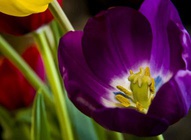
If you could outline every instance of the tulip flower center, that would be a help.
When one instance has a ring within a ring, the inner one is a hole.
[[[130,107],[134,108],[143,113],[147,113],[149,107],[154,96],[155,90],[155,82],[154,78],[151,77],[151,75],[149,67],[146,67],[145,69],[141,67],[139,72],[135,73],[131,70],[130,69],[130,74],[128,78],[128,79],[130,82],[130,90],[122,86],[118,85],[116,87],[120,92],[116,94],[115,93],[115,98],[119,101],[121,106],[124,107]]]

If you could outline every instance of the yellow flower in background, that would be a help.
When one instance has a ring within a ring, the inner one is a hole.
[[[22,17],[23,16],[27,16],[34,13],[39,13],[44,11],[48,8],[48,4],[53,0],[0,0],[0,12],[4,13],[9,15]]]

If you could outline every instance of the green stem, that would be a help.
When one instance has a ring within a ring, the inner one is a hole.
[[[156,140],[164,140],[164,138],[162,134],[157,136],[156,135]]]
[[[151,137],[140,137],[132,135],[126,134],[124,134],[125,139],[136,140],[164,140],[163,135],[162,134],[157,136]]]
[[[107,140],[107,137],[106,130],[101,126],[97,123],[91,119],[95,130],[97,135],[98,135],[99,140]]]
[[[35,32],[34,36],[36,40],[39,45],[41,53],[43,57],[46,70],[49,82],[54,95],[56,109],[57,113],[61,128],[62,134],[62,138],[66,140],[73,140],[73,138],[71,126],[67,110],[66,104],[65,100],[66,101],[64,94],[64,90],[63,90],[61,82],[60,83],[58,72],[55,65],[51,51],[46,40],[45,32],[43,30],[39,30],[39,32]]]
[[[57,53],[57,50],[59,42],[60,39],[63,34],[63,33],[60,29],[60,27],[57,22],[58,21],[53,20],[50,25],[50,28],[52,32],[54,41],[54,47],[56,47],[55,51],[56,50]]]
[[[38,90],[40,88],[42,89],[43,93],[47,93],[45,95],[46,101],[47,99],[50,103],[51,101],[51,99],[49,91],[46,86],[43,82],[37,75],[23,59],[12,47],[10,44],[8,44],[6,40],[1,36],[0,37],[0,50],[4,55],[6,57],[20,70],[25,77],[36,90]]]
[[[63,10],[57,1],[58,0],[53,0],[49,5],[49,9],[53,15],[60,25],[63,30],[67,32],[70,31],[74,31],[74,29],[70,22],[69,21]]]
[[[108,133],[109,136],[108,140],[124,140],[124,138],[122,134],[118,132],[113,132],[112,130],[110,133],[109,131],[109,135]]]
[[[105,128],[106,137],[107,135],[106,139],[109,140],[124,140],[124,138],[123,134],[118,132],[107,130]],[[103,129],[103,128],[102,127],[102,129]]]
[[[62,35],[57,32],[55,28],[58,28],[54,26],[57,26],[56,21],[54,21],[54,25],[53,26],[53,21],[51,24],[49,29],[45,29],[44,32],[45,30],[46,40],[48,41],[52,55],[53,55],[54,61],[56,64],[57,65],[58,65],[57,62],[58,64],[57,57],[57,52],[59,40],[60,39]],[[52,29],[54,28],[55,30]],[[51,33],[51,37],[50,35]]]

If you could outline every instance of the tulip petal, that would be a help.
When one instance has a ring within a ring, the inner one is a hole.
[[[24,0],[8,0],[10,1],[5,0],[1,0],[0,3],[0,12],[4,13],[9,15],[22,17],[23,16],[27,16],[31,14],[38,13],[45,11],[48,8],[48,4],[53,0],[32,0],[28,1]]]
[[[35,91],[34,89],[24,77],[20,71],[9,61],[5,58],[4,58],[2,62],[2,64],[0,64],[0,83],[1,87],[0,94],[0,104],[6,108],[10,110],[14,110],[19,108],[26,107],[30,106],[33,101],[35,95]],[[31,67],[39,76],[42,80],[45,80],[45,75],[43,66],[41,58],[39,53],[36,47],[30,47],[23,53],[23,57],[25,60]]]
[[[168,38],[170,50],[170,68],[169,70],[175,73],[180,69],[185,69],[186,67],[185,62],[182,56],[185,50],[185,49],[182,43],[183,42],[183,38],[181,37],[182,35],[182,31],[180,29],[174,22],[170,21],[168,24],[167,29]]]
[[[34,47],[29,47],[23,54],[22,56],[29,65],[36,73],[39,77],[41,79],[44,81],[46,76],[45,75],[45,70],[43,66],[43,61],[39,52],[37,48],[38,47],[32,46]],[[29,83],[27,79],[24,78],[22,81],[21,88],[23,95],[22,94],[23,100],[25,105],[27,106],[31,105],[32,101],[33,102],[36,91],[32,88],[31,84]],[[32,60],[34,61],[31,61]]]
[[[166,120],[157,116],[151,116],[140,113],[138,111],[130,109],[122,108],[102,108],[104,109],[99,109],[93,112],[92,118],[97,122],[106,128],[110,130],[116,131],[124,133],[128,133],[139,136],[154,136],[159,134],[163,132],[167,129],[169,124],[168,123]]]
[[[168,127],[170,125],[178,121],[187,114],[191,104],[191,85],[190,87],[191,79],[191,71],[182,71],[177,72],[179,73],[167,83],[162,86],[153,101],[151,105],[147,114],[143,114],[136,111],[136,110],[124,108],[104,108],[98,109],[94,111],[92,116],[97,122],[103,126],[108,129],[125,133],[130,133],[139,136],[152,136],[160,134],[164,132]]]
[[[23,35],[31,32],[34,31],[42,26],[47,24],[53,20],[53,17],[50,11],[48,9],[42,13],[33,14],[28,16],[22,17],[17,17],[5,14],[0,12],[0,32],[13,35]],[[62,5],[62,0],[57,0],[60,5]]]
[[[190,110],[191,100],[191,85],[190,87],[191,79],[191,71],[185,71],[181,70],[181,72],[180,70],[175,78],[177,82],[178,80],[178,86],[180,89],[182,93],[181,96],[182,94],[182,102],[185,106],[185,112],[188,112],[189,108]]]
[[[20,107],[25,103],[23,103],[21,98],[18,98],[18,95],[20,95],[19,91],[21,83],[22,83],[23,77],[21,75],[15,68],[7,59],[3,59],[2,64],[0,66],[0,83],[1,87],[0,94],[1,96],[0,100],[0,104],[6,108],[11,110],[12,109],[19,107]]]
[[[88,115],[90,115],[92,111],[103,106],[102,102],[103,98],[108,99],[108,90],[104,85],[104,83],[101,83],[92,73],[88,67],[85,61],[82,51],[81,41],[83,33],[84,32],[77,31],[75,32],[71,32],[67,33],[64,37],[61,38],[58,51],[59,65],[60,70],[61,74],[63,77],[66,89],[69,97],[78,108],[84,113]]]
[[[169,124],[170,125],[176,122],[186,115],[187,114],[191,104],[191,92],[190,88],[191,78],[191,72],[182,70],[180,70],[170,81],[163,85],[157,93],[156,96],[152,102],[148,112],[148,115],[153,116],[157,116],[162,119],[165,119]]]
[[[23,35],[31,32],[37,29],[43,25],[48,24],[53,18],[49,10],[44,11],[46,12],[35,14],[33,14],[29,16],[23,17],[17,17],[8,15],[1,13],[0,14],[0,32],[9,34],[14,35]]]
[[[184,67],[184,62],[180,59],[183,57],[179,57],[183,51],[188,52],[185,50],[188,43],[186,46],[182,44],[184,38],[180,36],[180,32],[184,31],[185,33],[185,30],[182,24],[179,16],[177,11],[174,6],[171,2],[170,0],[154,0],[156,1],[149,0],[145,0],[141,6],[139,11],[144,15],[145,15],[151,25],[152,30],[153,34],[152,53],[151,61],[152,65],[152,69],[157,72],[161,70],[162,69],[165,73],[170,70],[176,73],[177,69],[179,69]],[[171,59],[177,54],[179,54],[174,58],[179,58],[179,64],[173,65],[173,64],[177,62]],[[187,40],[190,42],[190,39]],[[191,52],[190,49],[189,52]],[[174,26],[176,25],[177,27]],[[180,51],[179,53],[177,52]]]
[[[101,79],[104,83],[108,83],[114,77],[122,75],[127,73],[127,71],[134,67],[137,68],[142,62],[149,61],[151,53],[152,36],[150,26],[148,22],[145,17],[135,10],[127,7],[115,7],[117,8],[112,8],[107,11],[104,11],[88,21],[85,27],[84,32],[83,41],[82,41],[85,58],[89,66],[96,76]]]

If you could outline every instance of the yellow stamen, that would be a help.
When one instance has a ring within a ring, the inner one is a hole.
[[[123,105],[125,107],[129,107],[130,103],[127,98],[126,98],[123,96],[119,94],[114,97],[122,104],[120,105]]]
[[[132,93],[125,88],[119,85],[115,87],[127,95],[131,95]]]
[[[137,73],[137,75],[142,75],[140,76],[144,75],[144,70],[141,66],[140,68],[140,72]]]
[[[149,67],[146,67],[145,70],[145,76],[149,76],[150,77],[151,76]]]
[[[130,75],[134,74],[132,70],[128,71],[130,72]]]
[[[142,86],[142,82],[141,78],[138,78],[137,82],[138,80],[138,86],[141,87]],[[136,82],[135,81],[135,83],[136,83]]]
[[[138,111],[142,112],[144,109],[140,103],[138,102],[136,102],[136,107]]]
[[[155,82],[154,78],[151,77],[150,69],[149,67],[143,68],[141,66],[139,72],[135,73],[131,70],[129,71],[130,75],[129,75],[128,79],[130,82],[130,91],[124,87],[119,85],[116,86],[116,88],[125,94],[127,95],[125,96],[118,94],[114,97],[121,103],[122,106],[129,107],[129,106],[134,107],[139,111],[145,113],[146,113],[149,107],[154,96],[153,95],[155,92]],[[128,98],[132,98],[132,102],[130,103]],[[126,97],[127,96],[129,97]]]

